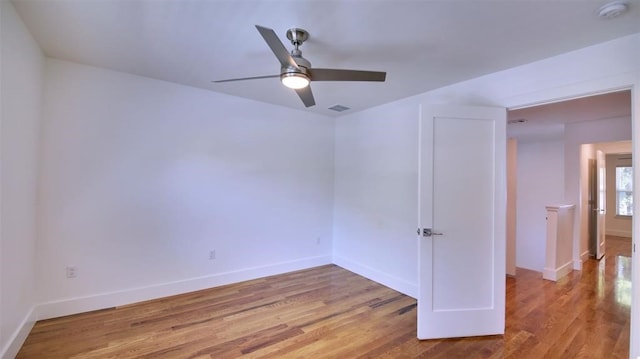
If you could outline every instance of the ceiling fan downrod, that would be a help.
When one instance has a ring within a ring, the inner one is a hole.
[[[297,51],[298,47],[302,45],[309,37],[309,33],[305,30],[300,28],[292,28],[288,30],[287,31],[286,36],[291,42],[294,46]]]

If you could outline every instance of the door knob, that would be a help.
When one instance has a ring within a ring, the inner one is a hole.
[[[424,228],[423,231],[423,236],[425,237],[429,237],[437,235],[442,235],[444,234],[439,232],[435,232],[430,228]]]

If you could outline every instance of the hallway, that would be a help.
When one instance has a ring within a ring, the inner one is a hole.
[[[505,357],[542,358],[628,358],[629,349],[631,288],[631,239],[621,237],[607,236],[607,252],[602,260],[589,259],[584,265],[582,271],[574,271],[556,283],[543,280],[539,272],[518,268],[516,277],[507,279],[507,325]]]

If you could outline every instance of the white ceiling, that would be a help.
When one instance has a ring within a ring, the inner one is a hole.
[[[333,116],[338,114],[326,108],[338,103],[350,107],[349,113],[396,100],[450,84],[631,34],[640,32],[640,0],[630,0],[630,11],[616,19],[606,20],[597,17],[597,9],[607,1],[583,0],[452,0],[448,1],[358,0],[274,0],[270,1],[220,0],[199,1],[189,0],[138,1],[118,0],[13,0],[15,7],[47,56],[202,88],[255,100]],[[387,71],[386,83],[318,82],[312,84],[317,105],[306,110],[293,91],[283,87],[277,78],[215,84],[211,80],[275,74],[279,74],[279,64],[255,28],[255,24],[273,28],[289,49],[285,36],[287,28],[300,27],[309,31],[311,37],[302,47],[303,55],[316,67]]]
[[[621,91],[596,95],[536,106],[513,110],[508,112],[508,119],[507,132],[509,137],[518,139],[520,143],[554,140],[560,140],[564,134],[564,124],[578,122],[620,118],[631,118],[632,102],[630,90]],[[516,120],[525,120],[525,122],[511,123]]]

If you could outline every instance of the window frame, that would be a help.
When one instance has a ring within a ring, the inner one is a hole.
[[[631,165],[619,165],[615,167],[615,189],[616,217],[625,218],[632,218],[633,214],[633,177],[631,180],[630,189],[619,188],[620,181],[619,178],[620,176],[619,169],[627,169],[631,172],[631,176],[633,176],[633,169]],[[620,210],[621,210],[620,196],[623,192],[627,197],[630,193],[631,203],[629,207],[631,214],[622,214]]]

